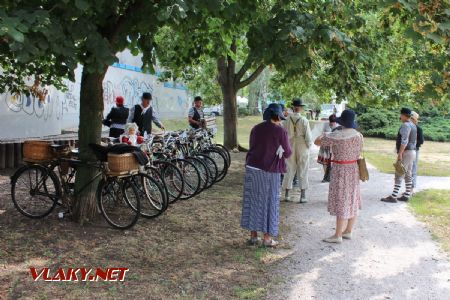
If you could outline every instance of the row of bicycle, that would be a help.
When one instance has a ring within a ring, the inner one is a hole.
[[[120,229],[127,229],[135,225],[139,217],[154,218],[164,213],[171,204],[179,200],[187,200],[197,195],[225,178],[231,162],[230,154],[226,148],[213,142],[214,133],[206,128],[193,131],[168,132],[161,136],[150,136],[140,147],[120,147],[109,140],[107,144],[101,145],[94,144],[88,145],[97,157],[96,161],[87,162],[79,159],[78,152],[61,145],[53,145],[43,142],[29,142],[24,144],[24,157],[28,163],[16,171],[11,180],[11,194],[14,205],[23,215],[32,218],[42,218],[48,215],[57,207],[62,207],[58,217],[73,213],[75,205],[84,205],[76,210],[86,209],[98,210],[112,227]],[[96,185],[95,199],[91,196]]]

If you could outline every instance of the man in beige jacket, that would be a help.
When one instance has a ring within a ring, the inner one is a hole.
[[[312,143],[312,136],[308,119],[300,114],[304,109],[304,105],[301,99],[296,98],[293,101],[294,112],[287,117],[284,126],[287,131],[293,153],[287,161],[288,172],[285,174],[282,185],[282,191],[285,191],[284,201],[291,201],[289,193],[292,188],[292,183],[296,173],[299,180],[299,187],[301,190],[301,194],[300,199],[292,201],[303,203],[307,203],[306,190],[309,185],[308,178],[309,160],[310,154],[309,154]]]

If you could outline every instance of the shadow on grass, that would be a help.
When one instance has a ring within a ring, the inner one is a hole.
[[[112,229],[103,222],[81,226],[67,219],[58,220],[56,210],[47,218],[35,220],[26,218],[17,212],[12,205],[9,193],[9,181],[7,177],[0,177],[0,227],[0,298],[39,298],[46,299],[67,298],[71,299],[90,298],[102,299],[108,298],[167,299],[232,299],[261,294],[268,282],[267,269],[269,264],[264,262],[265,250],[245,246],[247,233],[238,226],[240,220],[244,154],[233,155],[233,164],[225,180],[193,199],[176,203],[162,216],[154,220],[141,219],[133,229],[128,231],[119,231]],[[33,282],[29,269],[30,265],[37,268],[48,267],[56,272],[57,268],[81,267],[94,268],[121,267],[130,268],[124,282],[72,282],[50,283],[41,281]]]

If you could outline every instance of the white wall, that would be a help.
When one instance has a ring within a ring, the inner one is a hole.
[[[79,99],[81,72],[81,66],[76,71],[76,82],[66,81],[68,89],[65,93],[50,87],[45,103],[40,102],[37,98],[21,95],[17,97],[7,94],[0,94],[0,139],[7,139],[37,137],[59,134],[65,129],[77,128],[79,117]],[[154,101],[153,105],[163,119],[181,118],[187,116],[187,112],[190,106],[186,90],[181,86],[158,82],[158,77],[140,72],[141,61],[139,57],[135,57],[126,51],[117,55],[120,62],[109,68],[103,83],[104,93],[105,115],[114,104],[115,97],[120,95],[125,98],[125,105],[129,107],[140,102],[140,98],[143,92],[152,92]]]

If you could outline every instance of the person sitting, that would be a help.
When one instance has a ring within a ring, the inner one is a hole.
[[[125,125],[125,134],[121,135],[119,139],[120,143],[123,143],[134,146],[142,144],[144,141],[144,137],[137,135],[138,126],[134,123],[129,123]]]
[[[110,127],[109,137],[117,138],[124,133],[124,127],[127,122],[127,120],[129,113],[129,109],[124,106],[124,98],[121,96],[117,96],[115,100],[117,106],[112,108],[106,117],[103,121],[102,120],[103,125]]]

